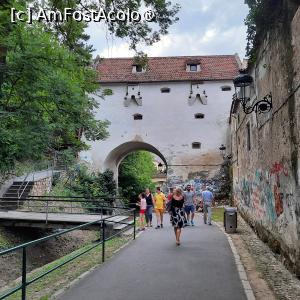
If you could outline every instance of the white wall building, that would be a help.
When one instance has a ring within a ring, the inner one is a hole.
[[[232,79],[237,75],[240,63],[239,58],[235,55],[222,55],[220,56],[157,57],[149,58],[147,70],[143,69],[135,64],[133,59],[125,58],[102,59],[97,66],[101,88],[110,88],[114,95],[103,98],[96,97],[100,104],[99,109],[96,113],[96,117],[102,120],[106,119],[111,122],[109,129],[110,136],[106,141],[90,142],[90,150],[81,153],[81,159],[90,163],[93,169],[102,171],[108,168],[114,171],[117,177],[118,166],[124,157],[135,150],[147,150],[156,154],[168,165],[168,176],[182,180],[191,179],[198,176],[213,176],[223,161],[219,151],[220,145],[226,143],[227,126],[233,91]]]

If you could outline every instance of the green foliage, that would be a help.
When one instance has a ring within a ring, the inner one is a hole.
[[[68,160],[71,152],[75,158],[77,152],[86,149],[87,145],[81,138],[84,133],[86,140],[102,140],[108,136],[107,129],[109,122],[95,119],[94,112],[98,107],[98,103],[88,95],[96,92],[98,88],[96,71],[90,67],[92,59],[93,47],[87,44],[89,36],[84,33],[87,26],[84,22],[77,22],[71,19],[67,22],[58,23],[33,21],[33,25],[20,22],[11,25],[10,18],[10,8],[14,7],[18,10],[25,10],[28,4],[36,10],[40,9],[41,1],[7,0],[0,2],[0,118],[0,174],[9,172],[14,166],[17,161],[31,160],[41,160],[58,152],[68,151]],[[119,21],[106,24],[109,32],[118,37],[127,39],[132,49],[136,50],[139,43],[150,45],[159,40],[161,35],[167,34],[169,26],[178,20],[176,16],[180,5],[173,5],[169,2],[164,0],[107,0],[103,1],[53,0],[45,0],[44,9],[53,11],[58,10],[62,11],[66,7],[86,12],[91,9],[103,8],[107,11],[114,11],[130,9],[135,11],[145,7],[154,11],[156,17],[152,22],[130,23]],[[112,91],[106,90],[99,96],[109,95]],[[141,53],[137,54],[144,61],[147,57]]]
[[[265,36],[268,31],[277,24],[280,20],[282,9],[282,0],[246,0],[245,2],[249,7],[249,13],[245,20],[245,24],[247,27],[247,39],[246,54],[249,58],[249,62],[251,63],[256,61],[258,48]]]
[[[155,173],[155,167],[153,163],[153,156],[148,152],[142,151],[138,151],[128,155],[121,163],[119,169],[119,185],[121,189],[123,196],[128,199],[132,202],[136,202],[138,195],[142,192],[148,187],[153,190],[155,186],[152,180],[153,176]]]
[[[70,149],[75,153],[88,147],[80,138],[84,131],[87,140],[96,140],[105,139],[108,135],[106,128],[110,124],[106,121],[99,121],[94,118],[93,110],[98,107],[97,102],[86,94],[96,91],[97,87],[96,80],[96,72],[89,67],[78,64],[82,57],[77,52],[72,52],[57,39],[51,32],[47,32],[42,24],[36,23],[29,26],[23,23],[18,23],[7,37],[2,36],[6,51],[6,61],[1,92],[0,111],[2,120],[0,126],[0,172],[4,172],[13,167],[16,161],[30,159],[40,160],[45,154]]]
[[[81,195],[86,198],[95,199],[100,203],[105,204],[112,204],[113,199],[111,199],[111,196],[116,196],[116,183],[113,177],[113,172],[108,170],[102,173],[89,172],[87,167],[77,165],[73,170],[70,175],[70,179],[68,185],[69,189],[73,190],[77,195]]]

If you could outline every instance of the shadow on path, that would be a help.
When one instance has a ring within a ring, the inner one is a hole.
[[[197,300],[201,299],[218,300],[242,300],[246,298],[226,236],[215,226],[204,225],[201,216],[196,214],[196,226],[183,228],[181,244],[178,248],[175,244],[173,229],[167,220],[169,215],[165,214],[165,225],[163,229],[150,228],[129,245],[122,250],[109,261],[95,270],[60,296],[59,300],[164,300]]]

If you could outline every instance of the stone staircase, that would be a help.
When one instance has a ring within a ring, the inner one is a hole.
[[[14,181],[13,183],[7,190],[3,195],[2,198],[6,198],[8,199],[1,199],[0,208],[0,209],[13,210],[17,209],[18,207],[17,202],[13,202],[13,203],[7,198],[13,198],[11,199],[13,200],[17,200],[20,195],[20,199],[22,202],[22,198],[27,198],[35,182],[31,181]]]
[[[113,224],[113,231],[115,232],[122,231],[124,230],[123,234],[126,235],[133,233],[133,228],[129,227],[134,223],[133,217],[127,216],[113,216],[106,221],[105,222],[109,224]],[[121,222],[126,224],[121,224],[115,223],[113,222]],[[128,230],[125,229],[128,228]]]

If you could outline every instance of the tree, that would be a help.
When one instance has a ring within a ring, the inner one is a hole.
[[[153,163],[153,156],[148,152],[142,151],[138,151],[128,155],[121,163],[119,169],[119,186],[121,189],[123,196],[128,199],[132,202],[136,202],[139,194],[144,191],[147,187],[153,190],[155,186],[152,180],[153,176],[156,171],[155,167]]]
[[[50,33],[45,31],[41,24],[34,24],[29,27],[21,23],[16,25],[12,34],[6,38],[4,44],[7,49],[6,62],[0,107],[0,111],[2,119],[0,126],[1,137],[0,142],[0,170],[11,167],[14,161],[30,158],[39,159],[45,154],[70,148],[76,152],[87,148],[86,144],[81,140],[79,133],[84,131],[87,140],[97,140],[106,138],[108,134],[106,130],[109,122],[96,120],[92,111],[99,106],[96,101],[88,95],[97,89],[96,78],[96,72],[89,67],[83,67],[77,64],[77,55],[72,53]]]
[[[0,115],[1,119],[0,128],[0,174],[13,168],[16,161],[29,159],[40,159],[54,152],[67,150],[75,155],[80,151],[87,148],[87,144],[81,139],[83,132],[87,140],[101,140],[107,137],[108,122],[94,119],[94,111],[99,105],[90,95],[98,91],[97,74],[91,67],[93,47],[87,44],[89,38],[84,32],[88,24],[73,21],[58,23],[44,23],[35,21],[31,24],[19,22],[12,25],[10,21],[10,8],[14,7],[23,11],[29,3],[35,9],[39,9],[41,1],[5,0],[0,3]],[[161,34],[167,34],[167,28],[177,20],[176,15],[180,7],[164,0],[129,0],[125,1],[117,0],[96,1],[92,0],[66,0],[62,1],[54,0],[44,0],[44,9],[61,10],[65,7],[85,11],[102,7],[108,10],[134,9],[138,10],[143,4],[154,11],[157,17],[152,24],[146,22],[129,24],[121,21],[107,24],[108,30],[117,37],[129,39],[131,49],[137,49],[137,44],[143,42],[149,45],[159,40]]]

